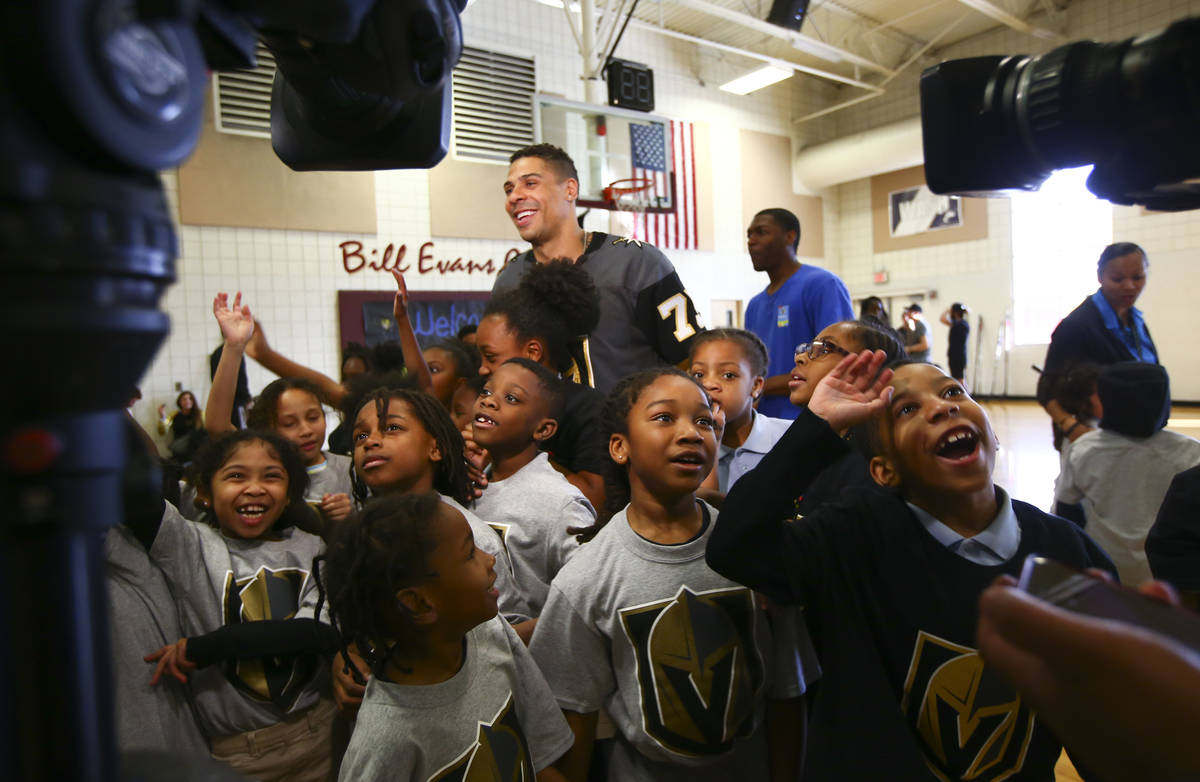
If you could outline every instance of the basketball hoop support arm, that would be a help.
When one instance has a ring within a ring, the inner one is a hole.
[[[599,56],[604,53],[597,50],[596,0],[580,0],[580,51],[583,61],[583,77],[585,84],[585,101],[594,105],[603,105],[607,103],[607,91],[601,75],[604,63],[598,61]],[[605,20],[612,23],[617,20],[613,14],[614,18]]]

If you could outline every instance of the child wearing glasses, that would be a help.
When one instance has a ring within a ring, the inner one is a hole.
[[[799,344],[796,348],[794,368],[789,379],[789,401],[797,407],[806,408],[818,383],[837,366],[845,356],[865,350],[883,351],[888,362],[905,357],[905,349],[896,331],[872,318],[835,323],[822,330],[812,342]],[[866,461],[857,449],[851,449],[829,464],[804,489],[804,493],[796,498],[795,509],[799,517],[821,504],[838,499],[844,490],[851,488],[873,490],[875,485],[868,473]],[[846,437],[846,431],[838,433]]]

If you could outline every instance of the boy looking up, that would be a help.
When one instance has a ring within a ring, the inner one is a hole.
[[[552,371],[529,359],[515,358],[505,362],[488,375],[475,405],[471,428],[474,441],[491,455],[491,470],[488,485],[475,507],[477,514],[499,531],[511,558],[517,586],[529,604],[533,618],[538,616],[548,594],[550,581],[579,545],[569,528],[588,528],[595,522],[595,511],[583,494],[549,463],[548,455],[539,449],[540,443],[554,434],[563,403],[562,381]],[[517,627],[526,641],[534,625]]]
[[[818,386],[808,406],[771,452],[731,489],[706,554],[713,569],[782,603],[802,603],[823,672],[811,715],[807,769],[811,779],[1052,780],[1061,746],[1014,690],[983,664],[974,645],[980,593],[1000,574],[1017,575],[1027,554],[1038,553],[1077,568],[1098,567],[1113,572],[1110,559],[1075,526],[1010,497],[991,481],[997,442],[987,415],[958,382],[933,365],[902,361],[880,374],[883,352],[849,354]],[[816,508],[799,520],[788,521],[798,489],[849,447],[836,432],[850,428],[869,454],[870,475],[887,493],[861,492]]]

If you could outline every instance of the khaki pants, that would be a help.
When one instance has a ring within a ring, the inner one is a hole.
[[[329,782],[333,777],[331,738],[331,728],[336,709],[332,701],[322,698],[319,702],[305,711],[269,727],[244,733],[212,738],[211,743],[212,758],[228,765],[251,779],[267,782],[278,780],[290,782]]]

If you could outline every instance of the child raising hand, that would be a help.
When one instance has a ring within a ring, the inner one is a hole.
[[[327,434],[322,392],[310,381],[299,378],[281,378],[267,385],[256,399],[248,422],[250,427],[275,431],[296,445],[304,461],[308,477],[308,489],[304,500],[320,513],[325,527],[345,520],[352,508],[351,458],[322,450]],[[234,429],[230,422],[239,365],[257,326],[247,305],[242,305],[240,291],[230,306],[227,293],[220,293],[214,298],[213,311],[225,341],[206,409],[206,424],[210,435],[215,437]]]

